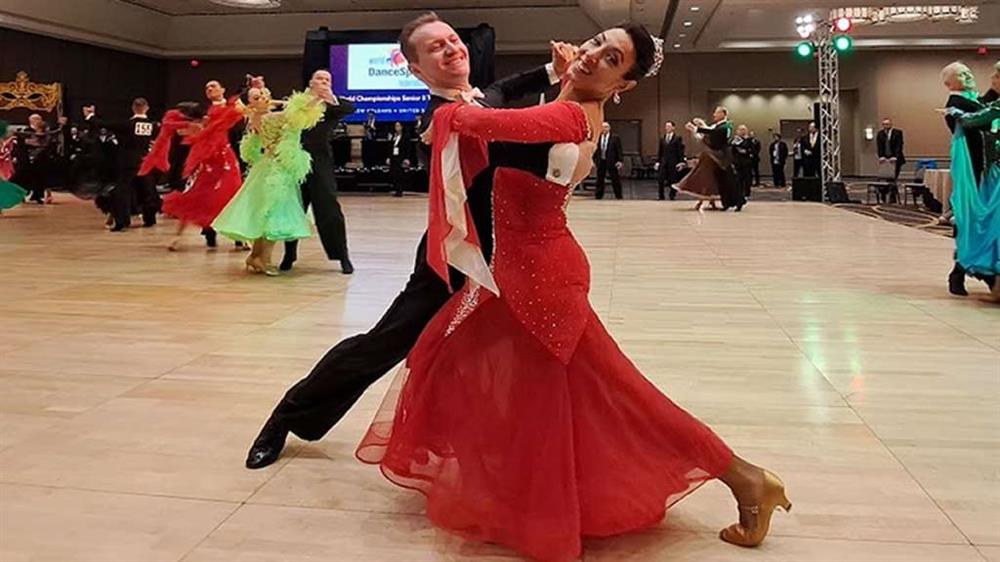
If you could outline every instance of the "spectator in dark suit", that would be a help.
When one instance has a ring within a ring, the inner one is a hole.
[[[902,166],[906,162],[904,154],[904,138],[903,131],[899,129],[893,128],[891,119],[885,117],[882,121],[882,129],[878,134],[876,139],[879,162],[882,163],[889,162],[894,164],[894,179],[898,179]]]
[[[821,160],[820,153],[821,144],[820,135],[815,123],[811,122],[808,127],[808,133],[801,140],[803,176],[808,177],[820,177]]]
[[[757,187],[761,186],[760,177],[760,167],[762,144],[755,132],[751,130],[749,134],[751,164],[752,186]]]
[[[679,180],[680,170],[685,164],[685,147],[682,136],[676,133],[674,121],[667,121],[664,126],[664,135],[660,140],[657,159],[655,166],[658,173],[659,200],[665,200],[665,188],[669,186],[669,199],[674,200],[678,191],[672,186]]]
[[[789,153],[788,145],[783,141],[780,133],[774,133],[772,142],[769,146],[768,152],[772,170],[773,180],[775,187],[786,187],[787,185],[785,174],[785,167]]]
[[[793,165],[793,178],[802,177],[803,167],[802,140],[804,136],[804,131],[801,129],[797,129],[795,138],[794,138],[792,147]]]
[[[411,161],[411,156],[409,152],[410,143],[407,138],[402,123],[396,122],[394,125],[394,132],[390,140],[391,144],[390,155],[388,162],[390,170],[390,177],[393,184],[394,196],[402,198],[405,186],[405,169],[410,167]]]
[[[621,141],[619,137],[611,132],[610,126],[606,121],[602,126],[602,132],[598,139],[597,147],[594,154],[594,158],[597,168],[596,200],[603,199],[605,191],[605,180],[610,178],[616,199],[623,200],[620,172],[623,166],[623,157]]]

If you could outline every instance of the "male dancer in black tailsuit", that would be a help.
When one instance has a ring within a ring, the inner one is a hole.
[[[435,274],[426,261],[426,234],[418,248],[415,268],[403,290],[372,330],[340,342],[323,357],[308,376],[292,387],[276,407],[253,443],[246,460],[247,468],[261,468],[278,460],[289,431],[306,440],[319,440],[342,418],[369,386],[404,359],[429,321],[450,297],[449,286]],[[572,49],[563,44],[553,43],[553,64],[496,82],[481,92],[469,84],[469,51],[452,27],[430,12],[408,23],[400,34],[400,45],[414,75],[428,85],[432,97],[424,116],[425,132],[436,109],[446,103],[459,100],[489,107],[502,107],[525,95],[543,92],[556,83],[572,59]],[[467,192],[468,202],[484,255],[488,261],[492,253],[492,181],[498,145],[490,145],[490,165],[475,178]],[[457,289],[465,279],[461,274],[452,269],[451,286]]]
[[[149,103],[143,98],[136,98],[132,104],[133,115],[126,124],[112,127],[119,142],[116,181],[116,186],[112,194],[112,214],[114,222],[111,232],[121,232],[130,226],[130,217],[132,213],[133,201],[137,202],[143,218],[143,226],[148,227],[155,225],[160,201],[151,176],[137,176],[142,160],[149,152],[150,147],[158,132],[158,124],[148,117]]]
[[[313,128],[303,132],[302,145],[312,158],[312,170],[301,186],[303,202],[307,210],[311,203],[320,241],[329,260],[339,260],[343,274],[352,274],[354,269],[348,254],[345,216],[337,199],[337,185],[334,173],[334,162],[332,144],[333,132],[342,118],[354,112],[355,108],[349,100],[338,98],[331,93],[332,77],[327,70],[318,70],[312,74],[308,90],[314,95],[323,99],[326,107],[323,120]],[[298,240],[285,242],[285,253],[279,268],[283,271],[290,270],[297,258]]]

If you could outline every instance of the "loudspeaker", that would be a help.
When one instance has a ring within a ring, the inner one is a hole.
[[[806,201],[823,202],[822,191],[820,178],[812,177],[800,177],[792,179],[792,197],[794,201]]]
[[[846,203],[851,202],[848,195],[844,182],[839,182],[833,181],[827,183],[826,191],[828,203]]]

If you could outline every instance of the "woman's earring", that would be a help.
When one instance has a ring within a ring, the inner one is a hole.
[[[619,93],[615,92],[613,96],[613,103],[617,105],[621,104],[621,98]]]

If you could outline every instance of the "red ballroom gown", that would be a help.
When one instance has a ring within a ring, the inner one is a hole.
[[[615,342],[589,304],[590,270],[586,255],[568,228],[565,211],[573,189],[520,169],[499,166],[494,177],[495,250],[491,269],[499,297],[486,288],[493,280],[469,281],[427,325],[391,388],[356,454],[361,461],[378,465],[390,482],[425,493],[429,517],[435,525],[474,540],[505,545],[528,557],[547,562],[568,562],[580,558],[582,537],[606,537],[657,525],[668,507],[705,482],[727,471],[733,453],[711,430],[675,404],[640,373]],[[556,102],[531,108],[494,110],[467,105],[436,111],[434,123],[436,164],[440,127],[462,135],[461,141],[498,141],[539,144],[541,150],[561,151],[588,140],[588,122],[579,104]]]
[[[204,228],[210,226],[215,219],[239,190],[243,182],[238,159],[229,142],[229,131],[242,120],[242,113],[231,103],[224,105],[214,105],[209,109],[203,130],[184,138],[183,142],[190,145],[191,149],[184,166],[183,176],[190,179],[188,187],[185,191],[170,193],[163,198],[162,212],[187,223],[193,223]],[[171,110],[165,117],[161,132],[150,154],[143,163],[139,175],[144,175],[154,169],[164,172],[169,170],[168,157],[171,139],[176,131],[190,123],[176,110]]]

